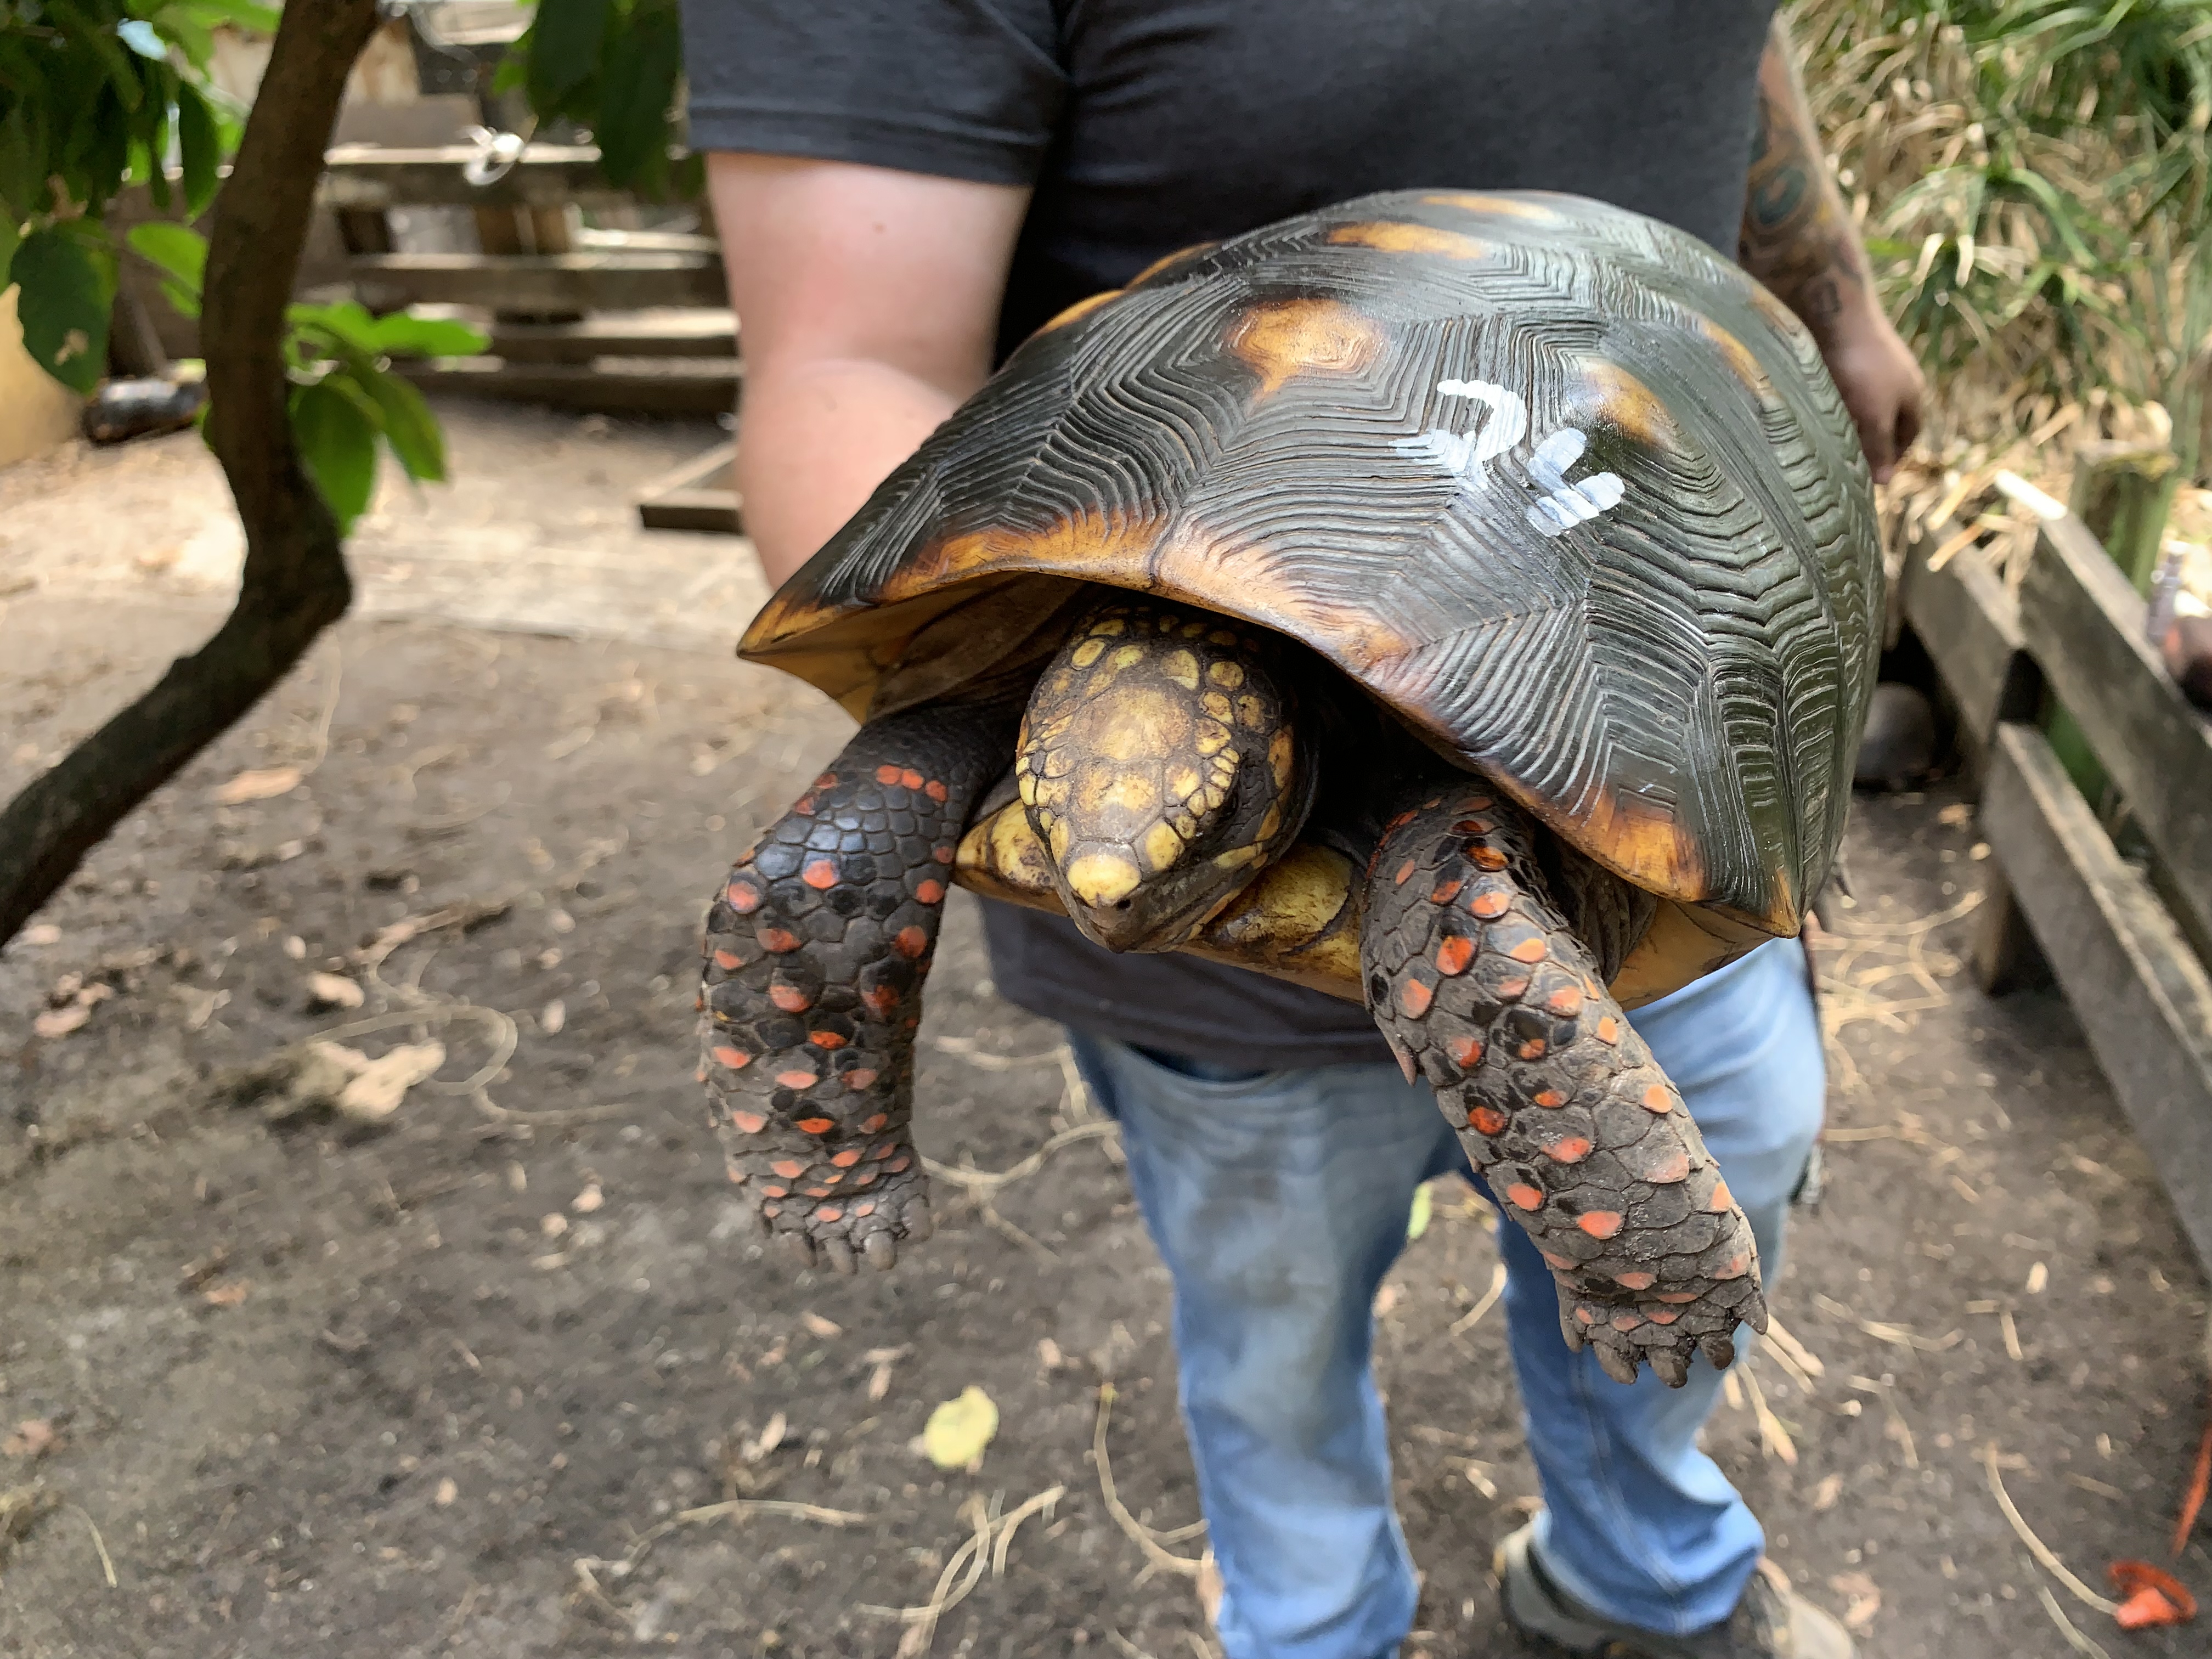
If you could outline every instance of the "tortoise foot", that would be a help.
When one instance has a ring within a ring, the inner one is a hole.
[[[895,1264],[902,1244],[929,1236],[925,1176],[909,1136],[915,1037],[956,848],[972,801],[1002,765],[1010,721],[998,712],[939,706],[865,726],[805,795],[737,862],[708,908],[701,1003],[701,1070],[732,1182],[770,1234],[805,1261],[849,1272],[862,1260],[882,1268]]]
[[[1669,1386],[1680,1387],[1696,1355],[1722,1368],[1733,1362],[1736,1325],[1767,1325],[1753,1238],[1680,1096],[1600,979],[1595,959],[1547,893],[1527,818],[1480,783],[1458,780],[1413,801],[1386,830],[1370,866],[1362,944],[1369,1006],[1409,1075],[1423,1074],[1504,1212],[1538,1243],[1559,1285],[1562,1332],[1571,1349],[1590,1346],[1609,1376],[1626,1383],[1645,1363]]]

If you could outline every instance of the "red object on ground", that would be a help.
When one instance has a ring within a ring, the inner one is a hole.
[[[2185,1547],[2212,1483],[2212,1405],[2209,1405],[2207,1425],[2198,1449],[2191,1476],[2176,1524],[2172,1544],[2172,1553],[2178,1558]]]
[[[2122,1629],[2134,1631],[2188,1622],[2196,1616],[2197,1604],[2193,1596],[2177,1579],[2161,1569],[2141,1561],[2122,1560],[2112,1564],[2108,1573],[2116,1592],[2124,1599],[2115,1616]]]

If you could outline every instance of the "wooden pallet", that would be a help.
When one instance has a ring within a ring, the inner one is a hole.
[[[2075,1010],[2094,1054],[2159,1170],[2199,1258],[2212,1265],[2212,981],[2205,953],[2212,935],[2212,722],[2187,704],[2143,638],[2144,604],[2082,522],[2071,514],[2045,522],[2017,600],[1971,548],[1936,568],[1930,556],[1953,527],[1935,526],[1907,552],[1903,606],[1956,708],[1962,739],[1978,758],[1983,787],[1979,822],[1990,848],[1977,975],[1994,991],[2031,975],[2022,961],[2031,945]],[[2147,855],[2131,861],[2069,775],[2039,720],[2047,692],[2064,705],[2124,798]]]
[[[735,441],[725,441],[654,480],[638,493],[637,504],[641,523],[647,529],[742,535],[741,501],[731,477]]]

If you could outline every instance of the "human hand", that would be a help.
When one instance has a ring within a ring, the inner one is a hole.
[[[1887,483],[1919,433],[1926,380],[1911,351],[1880,307],[1869,301],[1835,320],[1821,335],[1820,349],[1856,424],[1875,483]]]

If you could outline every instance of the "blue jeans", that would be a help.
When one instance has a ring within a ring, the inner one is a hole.
[[[1209,1079],[1119,1042],[1072,1032],[1073,1053],[1097,1101],[1121,1124],[1134,1194],[1174,1279],[1180,1397],[1224,1591],[1218,1632],[1230,1659],[1382,1659],[1410,1629],[1418,1595],[1411,1559],[1392,1507],[1388,1438],[1371,1366],[1372,1299],[1405,1243],[1410,1196],[1419,1182],[1470,1168],[1426,1085],[1407,1085],[1392,1065],[1352,1065]],[[1535,1545],[1547,1572],[1585,1605],[1642,1629],[1681,1635],[1728,1617],[1765,1546],[1760,1524],[1695,1441],[1721,1392],[1720,1376],[1700,1360],[1684,1389],[1668,1390],[1647,1371],[1630,1388],[1606,1378],[1591,1353],[1570,1354],[1560,1336],[1553,1276],[1523,1232],[1509,1223],[1498,1230],[1509,1279],[1504,1302],[1528,1445],[1543,1484]],[[1779,1277],[1784,1218],[1822,1121],[1826,1084],[1819,1031],[1796,943],[1776,940],[1718,973],[1633,1013],[1632,1022],[1678,1086],[1754,1231],[1767,1283]]]

